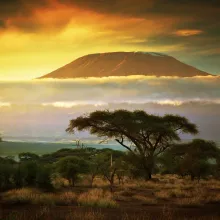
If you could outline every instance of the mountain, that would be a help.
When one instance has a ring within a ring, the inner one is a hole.
[[[113,52],[111,53],[106,53],[92,54],[81,57],[66,65],[44,76],[40,77],[40,79],[45,78],[57,78],[61,79],[66,78],[93,77],[123,76],[136,75],[145,75],[168,76],[190,77],[198,75],[202,76],[209,75],[209,73],[202,71],[181,62],[171,56],[166,55],[161,53],[149,52]]]

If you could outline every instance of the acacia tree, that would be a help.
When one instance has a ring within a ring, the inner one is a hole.
[[[89,169],[88,167],[88,163],[82,158],[75,156],[68,156],[59,160],[56,165],[57,170],[64,178],[68,179],[68,180],[71,184],[74,187],[79,175],[80,174],[87,173]]]
[[[116,165],[114,164],[116,163],[111,164],[110,157],[110,155],[106,154],[101,154],[103,155],[99,155],[100,161],[102,161],[100,168],[100,171],[99,171],[102,176],[109,182],[110,186],[110,191],[113,192],[114,184],[115,177],[117,169],[118,169]]]
[[[203,177],[213,174],[217,162],[220,156],[220,151],[215,142],[211,141],[208,141],[200,139],[194,139],[193,141],[186,143],[179,144],[175,145],[161,157],[161,161],[165,168],[168,172],[180,174],[181,176],[188,175],[191,177],[191,181],[198,177],[198,180]]]
[[[85,130],[89,130],[91,134],[94,134],[100,137],[115,139],[117,142],[129,151],[139,160],[145,172],[145,179],[151,179],[152,172],[154,165],[154,158],[170,147],[175,142],[180,140],[180,132],[185,133],[196,134],[198,131],[196,125],[190,122],[184,117],[176,115],[155,116],[155,115],[148,114],[144,111],[138,110],[134,111],[120,110],[114,111],[96,111],[84,116],[79,117],[70,121],[70,123],[66,131],[72,133],[76,130],[82,131]]]

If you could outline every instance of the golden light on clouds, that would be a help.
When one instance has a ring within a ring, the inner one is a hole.
[[[188,29],[190,30],[185,29],[183,30],[179,30],[174,33],[178,36],[188,37],[187,36],[199,35],[203,33],[203,31],[202,30],[198,30],[196,29],[192,30]]]
[[[6,2],[0,2],[0,79],[32,79],[48,73],[68,63],[81,56],[92,53],[97,53],[119,51],[149,51],[171,53],[177,54],[187,52],[193,48],[193,53],[205,55],[211,51],[218,55],[220,50],[216,42],[214,47],[209,43],[212,36],[207,39],[208,43],[203,47],[202,41],[192,41],[190,46],[188,42],[183,41],[183,37],[196,36],[202,36],[206,32],[205,28],[189,28],[190,25],[194,27],[194,23],[197,15],[192,15],[185,13],[176,13],[175,7],[179,8],[172,2],[169,7],[167,6],[161,9],[154,0],[148,1],[139,0],[138,1],[128,0],[130,1],[120,0],[111,5],[102,0],[98,5],[89,0],[76,1],[60,0],[45,0],[33,1],[21,0],[17,5],[10,4]],[[216,8],[212,13],[212,8],[206,6],[206,13],[218,14]],[[204,9],[198,11],[199,18],[203,18]],[[188,10],[192,6],[186,5],[183,10]],[[178,28],[184,24],[187,28]],[[164,13],[167,9],[170,13]],[[218,26],[213,25],[214,29]]]
[[[155,46],[141,45],[142,43],[147,42],[147,38],[156,33],[164,33],[169,30],[175,21],[169,18],[163,18],[166,22],[162,24],[158,18],[151,19],[114,15],[109,15],[60,4],[54,3],[50,7],[41,9],[34,10],[31,17],[21,16],[21,15],[7,19],[8,30],[1,33],[0,38],[0,49],[4,52],[0,54],[0,79],[32,79],[50,72],[81,56],[92,53],[119,51],[130,51],[145,50],[163,52],[169,51],[173,46]],[[26,28],[33,31],[24,31]],[[30,22],[33,26],[29,26]],[[157,29],[153,28],[157,25]]]

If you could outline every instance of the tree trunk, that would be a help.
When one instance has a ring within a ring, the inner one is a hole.
[[[118,183],[120,186],[121,183],[120,178],[118,178]]]
[[[195,177],[195,176],[191,174],[191,181],[194,181]]]
[[[152,153],[150,156],[143,158],[143,165],[145,173],[145,180],[147,181],[152,179],[152,174],[154,166],[154,157]]]
[[[152,174],[149,170],[149,169],[145,171],[145,180],[148,181],[152,179]]]
[[[115,176],[114,172],[111,176],[110,183],[110,188],[111,192],[113,192],[114,180],[114,174]]]
[[[116,170],[115,168],[110,177],[110,191],[113,192],[114,183],[114,179]]]
[[[75,179],[73,178],[72,177],[71,182],[72,186],[75,187]]]
[[[91,180],[91,184],[90,182],[91,189],[93,186],[93,182],[95,178],[95,175],[92,175]]]

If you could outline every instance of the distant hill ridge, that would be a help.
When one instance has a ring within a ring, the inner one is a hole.
[[[76,78],[99,77],[120,76],[139,75],[143,75],[168,76],[191,77],[198,75],[203,76],[212,75],[208,73],[197,69],[196,68],[186,64],[179,61],[173,57],[165,54],[154,52],[111,52],[109,53],[103,53],[91,54],[81,57],[66,65],[44,76],[40,77],[40,79],[47,78],[56,78],[61,79]]]

